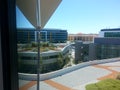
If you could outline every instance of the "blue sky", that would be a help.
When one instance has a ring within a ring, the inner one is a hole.
[[[120,28],[120,0],[62,0],[61,4],[59,6],[56,10],[55,12],[49,20],[45,26],[45,28],[55,28],[68,30],[68,33],[98,33],[101,29],[108,28]],[[18,9],[17,10],[17,27],[27,27],[31,28],[33,27],[24,17]]]

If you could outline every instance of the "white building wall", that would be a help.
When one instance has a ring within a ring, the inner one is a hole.
[[[100,31],[98,37],[104,37],[104,31]]]

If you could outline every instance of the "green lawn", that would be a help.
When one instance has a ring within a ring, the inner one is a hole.
[[[108,79],[104,80],[103,80],[93,84],[86,85],[86,90],[120,90],[120,80]]]

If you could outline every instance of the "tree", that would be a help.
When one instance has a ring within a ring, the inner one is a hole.
[[[63,60],[63,54],[60,52],[58,55],[58,61],[57,59],[58,67],[60,70],[62,68],[64,63]]]

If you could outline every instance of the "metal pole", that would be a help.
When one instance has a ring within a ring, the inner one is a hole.
[[[40,34],[41,26],[40,27],[41,23],[40,8],[40,0],[37,0],[36,3],[36,14],[37,26],[36,31],[37,29],[37,35],[38,49],[38,56],[37,69],[37,90],[39,90],[40,86],[39,84],[40,78]]]
[[[38,54],[37,67],[37,90],[39,90],[40,84],[39,86],[40,76],[40,31],[37,31],[37,37],[38,49]]]

